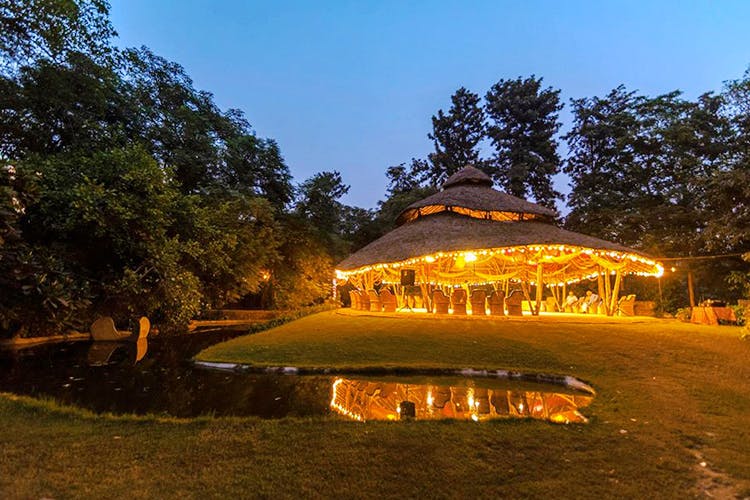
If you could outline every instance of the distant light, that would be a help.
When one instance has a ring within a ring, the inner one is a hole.
[[[465,261],[468,262],[473,262],[477,260],[477,257],[475,253],[471,252],[466,252],[464,256]]]

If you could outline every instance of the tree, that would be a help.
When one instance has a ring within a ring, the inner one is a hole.
[[[144,314],[156,319],[163,329],[184,327],[201,309],[219,306],[259,287],[262,272],[276,257],[276,230],[268,203],[243,197],[181,195],[168,170],[163,169],[140,147],[85,154],[71,153],[24,160],[18,166],[18,176],[34,184],[35,200],[26,206],[18,226],[31,250],[56,263],[54,276],[63,277],[77,295],[64,296],[56,310],[76,310],[77,327],[87,326],[96,314],[109,314],[121,320]],[[39,294],[44,305],[55,290],[42,290]]]
[[[85,328],[94,314],[152,314],[163,329],[185,324],[199,309],[218,306],[260,286],[260,277],[276,258],[278,228],[272,218],[272,207],[279,211],[291,200],[291,177],[274,141],[257,138],[239,111],[220,112],[208,94],[195,91],[181,68],[149,54],[138,65],[130,64],[116,70],[80,53],[70,52],[63,62],[41,59],[9,76],[0,77],[0,98],[5,111],[0,118],[0,153],[5,159],[4,165],[19,170],[3,188],[3,244],[0,248],[0,262],[11,267],[7,288],[21,293],[0,300],[0,320],[8,330],[12,322],[23,324],[35,335],[53,326]],[[24,210],[22,217],[13,207],[17,201]],[[257,197],[266,195],[272,204]]]
[[[572,179],[570,201],[571,211],[566,221],[568,227],[648,250],[657,255],[694,255],[702,253],[705,242],[700,236],[707,224],[705,209],[708,199],[706,189],[715,173],[721,169],[727,158],[727,146],[731,141],[729,123],[723,115],[723,99],[719,96],[706,93],[695,102],[683,100],[678,91],[651,98],[637,95],[620,86],[604,98],[573,100],[574,125],[567,137],[570,153],[565,169]]]
[[[486,103],[485,110],[491,122],[488,128],[488,135],[495,149],[495,154],[490,172],[495,180],[509,193],[524,198],[532,195],[535,201],[551,208],[555,208],[555,201],[562,196],[552,187],[552,176],[559,172],[561,162],[557,152],[557,142],[554,137],[560,127],[558,112],[563,108],[558,99],[560,91],[550,88],[542,89],[542,78],[536,79],[533,75],[526,79],[506,80],[502,79],[492,87],[485,97]]]
[[[707,210],[711,212],[711,217],[708,217],[707,240],[711,249],[729,252],[750,252],[750,68],[742,78],[727,82],[722,95],[727,104],[729,118],[733,135],[730,145],[730,153],[724,167],[714,172],[709,185]]]
[[[293,213],[282,217],[282,239],[278,258],[273,265],[265,292],[268,297],[268,306],[286,309],[323,303],[332,293],[333,259],[330,251],[327,247],[328,243],[315,228],[310,226],[309,222],[298,214]]]
[[[89,151],[125,146],[130,140],[129,131],[137,128],[131,119],[138,110],[123,92],[123,83],[119,75],[111,68],[97,63],[85,54],[73,53],[62,63],[45,60],[38,61],[32,65],[23,67],[12,77],[0,77],[0,106],[4,111],[0,116],[0,155],[9,158],[23,158],[29,155],[56,154],[78,150]]]
[[[338,235],[341,231],[340,224],[345,206],[338,200],[349,191],[349,187],[343,183],[340,173],[336,171],[330,172],[321,172],[306,180],[300,185],[298,200],[296,204],[296,212],[311,223],[317,230],[326,235]]]
[[[734,184],[727,168],[733,159],[732,144],[736,141],[723,96],[706,93],[694,101],[685,100],[678,91],[654,97],[639,96],[620,85],[604,98],[581,99],[572,101],[575,118],[573,129],[566,137],[571,153],[565,168],[572,178],[571,211],[566,220],[567,227],[635,247],[659,257],[701,256],[717,251],[726,252],[729,247],[715,231],[717,219],[729,225],[740,207],[744,190],[740,185]],[[684,283],[669,283],[675,280],[684,282],[689,272],[697,279],[697,292],[715,296],[720,289],[724,299],[735,298],[736,289],[727,291],[725,279],[738,262],[699,261],[688,260],[677,266],[681,272],[664,282],[664,301],[671,308],[684,306],[688,302]],[[723,235],[738,234],[731,229],[722,231]]]
[[[635,159],[635,142],[640,130],[637,107],[641,99],[633,92],[627,92],[624,86],[619,86],[603,98],[596,97],[571,100],[574,119],[572,130],[565,136],[570,152],[563,170],[572,177],[571,190],[568,202],[571,210],[566,219],[566,227],[610,240],[623,242],[622,211],[631,205],[629,198],[633,185],[627,177],[632,170]]]
[[[86,53],[97,59],[110,53],[109,40],[116,34],[108,19],[109,5],[106,0],[0,0],[0,58],[3,62],[4,69],[21,66],[35,60],[46,59],[57,61],[65,60],[72,52]]]
[[[461,86],[451,97],[452,106],[447,114],[439,110],[436,116],[432,116],[433,132],[427,135],[433,142],[435,151],[429,155],[430,166],[429,177],[432,184],[439,185],[456,172],[468,165],[480,166],[479,144],[485,136],[484,113],[479,103],[480,97]]]

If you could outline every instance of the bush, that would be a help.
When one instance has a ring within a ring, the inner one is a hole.
[[[692,314],[692,312],[691,308],[679,308],[675,314],[675,318],[681,321],[685,322],[689,322],[691,318]]]

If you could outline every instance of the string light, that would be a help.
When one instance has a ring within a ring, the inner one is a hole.
[[[348,271],[336,270],[336,277],[342,280],[372,271],[398,270],[404,267],[409,267],[424,263],[431,264],[443,259],[452,259],[459,269],[465,262],[476,262],[480,259],[477,255],[493,257],[499,255],[513,259],[517,257],[523,257],[527,264],[535,267],[538,261],[542,261],[547,264],[554,264],[557,258],[563,257],[567,261],[576,254],[594,262],[599,265],[604,261],[620,268],[620,272],[625,275],[662,277],[665,269],[661,263],[640,255],[612,250],[602,250],[558,244],[555,245],[534,245],[445,252],[439,252],[423,256],[411,258],[396,262],[372,264]],[[601,274],[597,272],[580,277],[570,277],[563,282],[569,284],[580,282],[586,279],[594,279]],[[527,258],[528,253],[538,254],[533,258]],[[578,268],[591,267],[579,263]],[[609,269],[608,273],[615,274],[614,269]],[[515,264],[520,267],[520,263]]]

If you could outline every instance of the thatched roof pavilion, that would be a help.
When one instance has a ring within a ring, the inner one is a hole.
[[[450,177],[439,192],[407,207],[397,218],[398,227],[350,256],[337,265],[337,279],[347,280],[359,288],[370,289],[376,281],[398,285],[402,269],[415,270],[416,283],[424,288],[432,286],[469,286],[491,284],[518,284],[529,297],[530,287],[534,287],[538,307],[544,286],[559,287],[586,279],[597,280],[600,294],[613,306],[618,295],[622,277],[629,274],[659,276],[664,272],[662,265],[645,254],[618,244],[560,228],[555,223],[556,213],[551,209],[492,189],[492,179],[478,169],[469,166]]]

